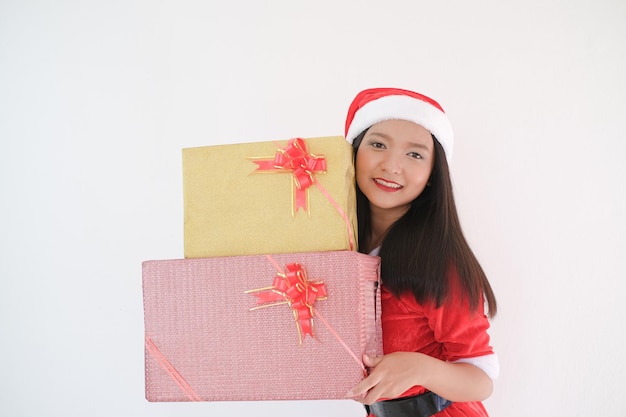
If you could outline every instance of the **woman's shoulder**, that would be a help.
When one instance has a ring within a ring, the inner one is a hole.
[[[394,294],[387,288],[383,284],[382,289],[382,296],[387,308],[391,308],[398,312],[421,314],[432,317],[455,316],[459,318],[466,315],[470,320],[476,311],[470,307],[470,301],[466,291],[464,291],[459,275],[455,267],[451,267],[446,277],[446,295],[439,304],[436,300],[426,300],[422,302],[418,301],[415,296],[411,291],[406,291],[399,294]],[[482,295],[480,301],[482,306]]]
[[[436,306],[434,302],[426,302],[422,303],[418,302],[414,294],[410,291],[406,291],[396,295],[383,284],[381,294],[383,303],[383,307],[387,310],[392,310],[399,313],[409,313],[422,315],[426,312],[435,308]]]
[[[383,284],[381,287],[381,295],[383,306],[387,311],[391,309],[397,312],[412,313],[422,312],[422,305],[417,302],[413,294],[408,291],[398,295],[395,294]]]

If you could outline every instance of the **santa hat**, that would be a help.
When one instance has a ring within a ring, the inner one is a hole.
[[[421,94],[407,90],[392,88],[375,88],[362,91],[356,96],[349,108],[345,126],[345,137],[348,142],[352,143],[357,136],[376,123],[388,120],[403,120],[410,121],[422,126],[431,132],[442,146],[446,154],[446,160],[451,161],[453,146],[453,133],[451,125],[442,107],[434,100]]]

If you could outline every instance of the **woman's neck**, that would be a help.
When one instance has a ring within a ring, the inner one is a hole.
[[[370,252],[381,245],[390,227],[401,217],[405,214],[407,210],[388,210],[372,207],[371,208],[371,227],[370,236],[367,237],[366,244],[366,253]]]

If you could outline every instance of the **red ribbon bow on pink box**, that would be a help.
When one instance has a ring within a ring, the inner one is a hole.
[[[325,284],[321,281],[308,281],[305,269],[297,263],[286,264],[286,272],[278,272],[274,278],[272,286],[263,288],[246,291],[246,293],[253,293],[258,299],[257,304],[259,305],[250,309],[252,310],[284,304],[288,304],[291,306],[298,329],[300,341],[300,345],[307,334],[313,337],[313,327],[314,305],[317,299],[326,299],[327,293]]]

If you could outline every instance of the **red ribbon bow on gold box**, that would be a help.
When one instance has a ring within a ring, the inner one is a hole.
[[[293,181],[295,194],[294,201],[294,215],[301,208],[308,210],[308,204],[307,191],[315,182],[314,174],[322,173],[326,173],[326,161],[325,157],[312,154],[308,152],[305,140],[301,138],[290,139],[285,149],[277,149],[274,159],[257,159],[251,158],[258,166],[257,171],[291,172]]]

